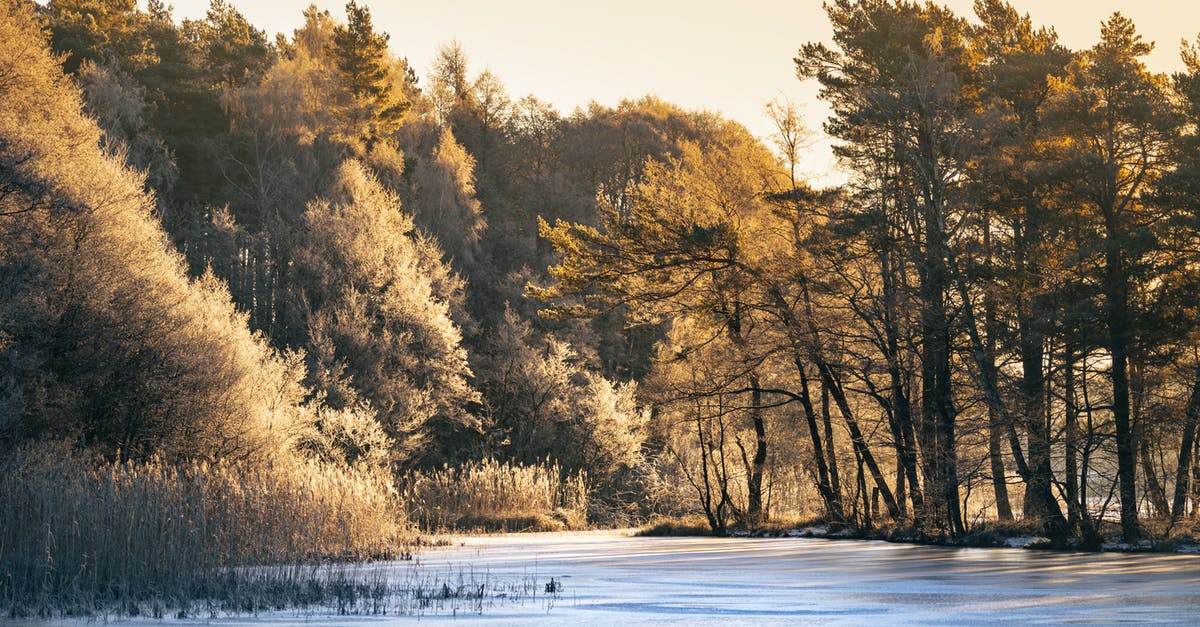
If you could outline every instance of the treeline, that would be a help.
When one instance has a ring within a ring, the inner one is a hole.
[[[424,86],[404,60],[393,56],[367,9],[350,2],[345,24],[313,6],[295,34],[270,39],[225,2],[214,2],[204,19],[178,23],[162,3],[98,0],[47,3],[2,0],[0,9],[0,479],[0,609],[12,615],[118,611],[240,594],[234,566],[404,555],[416,524],[551,528],[627,523],[648,516],[665,486],[644,446],[648,413],[637,399],[634,377],[648,370],[649,350],[629,338],[618,315],[594,324],[545,323],[521,294],[526,280],[541,273],[553,252],[537,241],[536,215],[591,220],[597,189],[619,195],[649,155],[662,158],[687,134],[702,133],[706,118],[651,99],[564,117],[532,97],[511,101],[492,74],[470,75],[462,49],[447,45]]]
[[[972,21],[937,5],[888,0],[837,0],[827,4],[834,44],[805,43],[795,59],[799,79],[815,79],[833,112],[824,125],[852,179],[840,189],[814,190],[795,180],[795,164],[805,136],[788,107],[773,107],[783,168],[756,143],[699,145],[649,167],[624,198],[602,204],[600,228],[560,222],[541,230],[563,256],[553,283],[532,293],[553,303],[552,313],[571,316],[623,305],[649,319],[674,321],[653,373],[662,426],[690,436],[691,477],[713,528],[767,515],[774,431],[799,422],[808,446],[802,459],[828,518],[835,520],[889,519],[931,535],[963,534],[982,520],[1022,517],[1057,539],[1076,534],[1097,547],[1105,518],[1118,518],[1124,540],[1181,530],[1180,520],[1195,516],[1199,476],[1195,443],[1200,406],[1197,348],[1198,123],[1200,114],[1200,48],[1184,44],[1185,71],[1170,77],[1149,71],[1141,60],[1152,48],[1119,13],[1104,22],[1096,45],[1074,52],[1000,0],[977,0]]]
[[[551,460],[572,476],[585,468],[598,486],[615,495],[647,476],[641,446],[646,414],[636,400],[632,377],[646,370],[648,351],[626,341],[619,319],[593,325],[544,324],[521,294],[526,278],[541,272],[551,251],[538,249],[535,217],[589,219],[600,187],[618,195],[646,158],[672,150],[678,135],[700,132],[698,117],[652,99],[563,117],[531,96],[512,102],[489,72],[470,76],[464,52],[453,43],[442,49],[424,87],[404,59],[394,57],[366,7],[348,3],[346,24],[311,6],[300,30],[271,39],[226,2],[214,1],[204,19],[175,22],[163,3],[91,1],[10,2],[6,60],[19,73],[41,72],[27,84],[6,83],[5,101],[12,127],[6,139],[6,209],[5,281],[3,434],[7,446],[63,436],[110,459],[267,459],[278,453],[402,473],[449,463],[496,458],[531,464]],[[62,69],[39,49],[46,37]],[[77,188],[88,196],[59,200]]]
[[[39,441],[66,441],[88,460],[192,469],[199,459],[248,470],[280,467],[360,478],[371,488],[357,519],[403,518],[403,495],[449,495],[407,508],[420,520],[476,520],[510,484],[534,486],[525,502],[586,509],[592,523],[630,523],[658,513],[702,512],[715,532],[787,515],[816,515],[837,523],[910,525],[923,536],[961,535],[984,520],[1023,518],[1049,535],[1099,542],[1107,516],[1119,516],[1125,538],[1176,531],[1194,517],[1200,483],[1195,439],[1200,403],[1195,313],[1200,50],[1184,47],[1185,74],[1153,74],[1138,60],[1150,50],[1127,19],[1114,14],[1091,49],[1073,52],[999,0],[979,0],[973,21],[933,5],[877,0],[830,2],[834,46],[806,44],[795,58],[800,79],[817,79],[834,113],[825,125],[853,179],[840,189],[814,190],[796,177],[809,134],[788,102],[767,107],[778,128],[769,147],[736,122],[648,98],[562,114],[533,96],[513,99],[491,72],[473,73],[461,46],[447,44],[423,77],[357,2],[347,3],[345,23],[313,6],[293,34],[269,37],[223,0],[214,0],[204,18],[179,22],[156,0],[141,10],[133,0],[4,1],[0,58],[0,444],[11,463],[27,469]],[[475,498],[452,491],[482,485]]]

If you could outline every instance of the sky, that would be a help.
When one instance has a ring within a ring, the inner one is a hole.
[[[755,134],[764,138],[774,130],[763,109],[766,102],[781,96],[798,104],[809,126],[818,129],[829,110],[818,101],[815,82],[802,83],[795,77],[793,59],[799,46],[808,41],[829,41],[832,31],[818,0],[607,0],[601,3],[572,0],[430,0],[414,1],[358,0],[371,8],[375,28],[389,33],[392,53],[407,58],[422,79],[440,45],[456,39],[469,57],[472,74],[488,68],[500,78],[513,100],[531,93],[567,114],[593,100],[608,106],[650,93],[689,109],[714,110],[745,125]],[[1101,22],[1117,10],[1135,21],[1145,39],[1158,43],[1147,62],[1153,71],[1172,72],[1180,69],[1179,40],[1195,41],[1200,29],[1200,2],[1193,0],[1009,0],[1018,11],[1029,14],[1036,25],[1053,25],[1067,47],[1089,48],[1098,37]],[[231,0],[250,21],[270,34],[288,33],[302,24],[302,10],[311,0]],[[818,141],[802,165],[808,177],[818,184],[834,184],[844,180],[830,156],[828,139]],[[209,0],[174,0],[175,18],[202,18]],[[970,16],[972,0],[940,0],[961,15]],[[317,5],[344,19],[342,0],[318,0]]]

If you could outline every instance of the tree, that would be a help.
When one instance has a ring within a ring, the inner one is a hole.
[[[974,66],[967,23],[942,7],[904,2],[838,0],[825,6],[834,28],[836,51],[818,42],[804,45],[795,61],[800,78],[815,78],[823,85],[821,94],[834,109],[825,131],[844,141],[834,151],[861,172],[888,171],[886,196],[892,197],[908,232],[910,250],[919,278],[921,313],[921,415],[919,435],[925,455],[926,507],[932,507],[930,522],[959,534],[963,529],[957,470],[956,415],[952,381],[951,279],[949,229],[955,216],[957,182],[976,145],[969,123],[975,109]],[[875,185],[875,179],[863,178],[863,187]]]
[[[418,231],[409,216],[401,212],[396,196],[383,188],[358,162],[349,161],[339,168],[335,183],[325,198],[309,203],[304,215],[305,236],[297,255],[297,284],[306,307],[307,334],[313,380],[335,409],[346,409],[365,400],[396,443],[398,459],[427,463],[453,457],[476,444],[483,425],[472,408],[478,401],[459,328],[451,318],[451,308],[460,303],[461,283],[440,260],[441,255],[433,241]]]
[[[0,97],[6,104],[0,118],[0,245],[0,362],[5,364],[2,426],[6,440],[43,437],[72,438],[112,456],[218,457],[261,461],[288,450],[303,413],[298,357],[277,354],[246,328],[245,317],[234,308],[223,285],[210,275],[191,281],[153,216],[154,198],[144,191],[145,178],[102,149],[100,128],[82,114],[81,94],[50,53],[30,3],[5,1],[0,7]]]
[[[111,152],[122,157],[132,166],[146,171],[148,187],[161,194],[170,192],[178,179],[179,171],[169,147],[162,138],[148,123],[144,90],[137,81],[118,66],[99,66],[87,61],[78,69],[77,80],[82,90],[88,115],[97,121],[104,133],[104,143]],[[160,212],[165,199],[159,198]]]
[[[387,54],[384,34],[373,33],[365,9],[354,12],[355,24],[339,26],[328,13],[311,7],[304,12],[305,21],[259,80],[223,90],[222,103],[231,121],[230,132],[214,165],[223,180],[221,202],[229,204],[227,215],[233,220],[213,219],[205,226],[203,239],[190,247],[230,283],[239,302],[251,311],[253,327],[268,333],[280,346],[300,346],[307,334],[294,300],[285,296],[293,288],[291,276],[299,216],[307,202],[330,187],[341,163],[351,156],[374,168],[378,179],[397,189],[404,174],[404,159],[391,136],[404,119],[379,111],[380,99],[408,102],[410,85],[406,84],[402,64]],[[387,70],[375,83],[365,84],[360,65]],[[340,69],[347,55],[357,61],[348,67],[357,79]]]
[[[1179,125],[1167,94],[1165,77],[1148,72],[1139,58],[1149,53],[1153,46],[1143,41],[1130,20],[1116,13],[1102,25],[1100,42],[1077,57],[1064,80],[1055,83],[1054,101],[1056,121],[1063,134],[1076,140],[1066,145],[1063,155],[1079,173],[1074,191],[1098,224],[1094,246],[1102,270],[1097,282],[1103,295],[1103,321],[1111,366],[1112,406],[1117,452],[1122,534],[1127,542],[1139,536],[1134,433],[1131,421],[1129,364],[1138,354],[1137,340],[1141,327],[1135,314],[1136,286],[1152,286],[1146,257],[1153,244],[1154,213],[1142,197],[1167,168],[1168,147]]]
[[[816,437],[815,416],[807,399],[808,382],[801,382],[799,393],[764,390],[760,368],[765,355],[773,352],[758,336],[775,322],[782,325],[792,359],[803,377],[804,363],[810,358],[818,368],[822,384],[833,393],[857,451],[869,467],[893,517],[897,516],[895,504],[830,364],[822,358],[822,344],[812,324],[811,300],[800,299],[800,312],[780,282],[793,276],[772,274],[771,252],[779,248],[778,232],[791,232],[777,223],[765,192],[782,188],[782,173],[767,151],[730,122],[712,129],[705,145],[683,144],[681,156],[666,163],[647,162],[641,181],[630,190],[623,206],[603,205],[601,228],[559,222],[554,228],[543,222],[542,233],[565,258],[549,271],[557,282],[552,288],[529,290],[537,298],[555,302],[551,315],[588,315],[620,304],[641,320],[692,319],[720,329],[737,358],[733,371],[742,385],[732,391],[726,378],[722,388],[706,391],[714,397],[724,394],[745,395],[750,400],[740,409],[754,429],[753,455],[746,454],[747,506],[741,517],[753,523],[765,515],[761,493],[768,447],[764,410],[766,394],[782,394],[805,403],[811,433]],[[836,497],[826,477],[819,483],[830,513],[840,515]],[[821,443],[814,439],[815,457],[822,459]]]
[[[1070,57],[1051,30],[1033,28],[1028,16],[1019,16],[1012,7],[998,0],[980,0],[975,7],[981,23],[975,38],[982,44],[981,83],[983,101],[991,107],[982,130],[987,145],[972,173],[980,203],[974,242],[986,257],[976,262],[968,251],[964,256],[963,268],[984,282],[984,330],[987,340],[982,367],[998,380],[997,351],[1004,348],[1005,334],[999,323],[1001,316],[1016,318],[1017,349],[1022,369],[1018,402],[990,408],[989,452],[994,485],[1003,518],[1007,500],[999,448],[1004,432],[1015,428],[1004,414],[1017,413],[1028,437],[1027,463],[1014,436],[1010,439],[1022,478],[1026,481],[1024,517],[1043,521],[1049,534],[1062,534],[1066,522],[1052,491],[1051,438],[1045,403],[1047,382],[1045,348],[1052,327],[1052,303],[1062,295],[1054,293],[1052,270],[1064,250],[1053,215],[1066,209],[1052,206],[1061,169],[1049,159],[1048,146],[1052,141],[1043,121],[1052,78],[1062,78]],[[1015,304],[1014,313],[998,311],[1001,302]],[[1068,501],[1078,501],[1068,486]],[[1067,442],[1069,460],[1075,443]],[[1011,258],[1011,266],[995,258]]]
[[[798,183],[797,170],[802,151],[810,146],[813,141],[813,134],[811,130],[805,127],[794,103],[787,99],[779,97],[766,104],[766,112],[774,124],[776,131],[770,138],[787,165],[792,188],[796,188]]]
[[[655,362],[643,388],[653,400],[655,417],[652,427],[666,457],[674,461],[694,491],[712,532],[724,534],[729,522],[748,523],[754,485],[749,481],[755,471],[746,449],[746,440],[757,438],[756,434],[743,418],[750,411],[745,400],[746,372],[742,351],[732,346],[723,323],[719,321],[690,318],[675,318],[666,339],[658,344]],[[771,430],[773,435],[780,423],[774,421]],[[757,410],[761,419],[764,409],[760,405]]]
[[[147,128],[167,144],[179,174],[164,187],[158,188],[160,220],[178,244],[194,237],[192,229],[201,217],[193,213],[196,205],[209,199],[210,192],[219,187],[211,161],[211,145],[226,129],[227,121],[220,108],[208,64],[202,59],[198,43],[190,37],[191,26],[179,27],[174,23],[170,9],[159,0],[151,0],[143,12],[135,2],[122,0],[62,0],[48,4],[53,48],[67,56],[66,69],[74,74],[91,63],[135,78],[145,102]],[[192,268],[198,274],[203,271],[203,264]]]
[[[256,81],[274,61],[274,51],[264,31],[254,27],[233,5],[224,0],[212,0],[203,20],[195,21],[185,20],[181,29],[197,48],[204,61],[204,68],[214,88],[236,88]]]
[[[1172,157],[1173,167],[1165,176],[1161,187],[1162,201],[1180,213],[1170,226],[1175,252],[1196,251],[1195,236],[1197,232],[1196,218],[1200,213],[1197,201],[1200,196],[1200,134],[1197,130],[1200,119],[1200,37],[1194,45],[1184,41],[1181,55],[1187,71],[1173,75],[1174,90],[1181,98],[1183,120],[1190,131],[1181,133],[1177,138]],[[1171,508],[1172,521],[1184,516],[1189,496],[1196,493],[1199,482],[1189,475],[1196,466],[1196,452],[1197,430],[1200,425],[1200,368],[1193,375],[1191,390],[1187,401],[1178,452],[1176,458],[1175,485]],[[1180,302],[1188,317],[1195,319],[1192,309]],[[1185,279],[1184,283],[1194,289],[1193,281]],[[1180,273],[1185,277],[1192,274],[1188,269]],[[1194,252],[1185,256],[1190,260]]]
[[[440,46],[430,69],[430,97],[433,102],[435,112],[443,123],[454,124],[457,117],[473,109],[473,93],[468,75],[468,57],[457,39]]]
[[[335,63],[343,76],[347,87],[367,120],[366,136],[368,145],[395,132],[410,106],[402,90],[396,88],[396,65],[387,50],[389,35],[385,33],[376,33],[373,28],[369,9],[351,0],[346,4],[347,24],[333,28],[333,54]]]
[[[119,60],[137,60],[138,65],[127,70],[134,71],[157,62],[152,51],[141,50],[139,32],[146,16],[138,10],[136,0],[54,0],[46,5],[52,21],[51,41],[53,49],[67,54],[63,69],[72,74],[87,60],[102,64]]]
[[[459,269],[478,270],[482,263],[480,241],[487,224],[483,214],[483,209],[475,193],[475,160],[458,142],[450,129],[444,126],[438,134],[430,155],[417,163],[413,173],[415,197],[412,203],[414,217],[420,225],[436,237],[446,253]]]
[[[584,470],[598,485],[599,492],[611,497],[619,488],[620,476],[641,463],[641,448],[646,417],[636,401],[636,383],[614,384],[588,369],[585,361],[566,343],[549,334],[542,335],[509,308],[484,337],[481,347],[473,353],[472,363],[490,422],[489,435],[495,450],[507,458],[530,464],[550,458],[570,470]]]

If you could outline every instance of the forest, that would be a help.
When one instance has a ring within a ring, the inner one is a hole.
[[[816,81],[833,114],[821,124],[849,181],[828,189],[801,180],[799,164],[815,135],[791,101],[763,103],[777,132],[759,139],[737,121],[649,97],[561,112],[533,95],[513,98],[492,71],[475,71],[462,44],[445,43],[428,70],[411,67],[365,5],[349,0],[342,19],[313,4],[294,33],[268,36],[226,0],[213,0],[204,19],[177,20],[163,0],[0,0],[0,610],[16,615],[42,612],[69,597],[87,607],[142,595],[189,596],[228,565],[407,556],[420,532],[438,529],[579,529],[689,520],[714,534],[808,521],[918,541],[951,540],[1005,525],[1074,549],[1192,538],[1200,527],[1200,38],[1180,48],[1186,71],[1167,76],[1144,65],[1152,45],[1118,12],[1105,21],[1092,47],[1076,51],[1002,0],[975,0],[973,16],[910,0],[829,0],[830,43],[796,41],[796,80]]]

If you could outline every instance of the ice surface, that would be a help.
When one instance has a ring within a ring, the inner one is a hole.
[[[415,562],[377,564],[373,568],[418,569],[426,574],[481,573],[491,578],[536,581],[538,595],[515,602],[498,602],[479,614],[408,617],[326,617],[286,612],[262,617],[208,621],[220,625],[278,625],[299,622],[312,625],[382,625],[415,623],[505,625],[583,625],[892,624],[1167,623],[1200,624],[1200,557],[1192,555],[1092,554],[1000,549],[955,548],[804,538],[719,538],[629,537],[624,533],[611,531],[460,537],[453,547],[424,551]],[[561,593],[547,597],[543,587],[552,578],[561,583]]]

